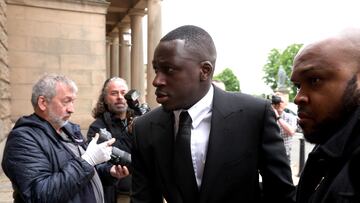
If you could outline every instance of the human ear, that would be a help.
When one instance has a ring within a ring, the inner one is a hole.
[[[201,63],[200,80],[203,81],[210,79],[212,75],[213,71],[213,66],[210,61],[204,61],[202,62]]]
[[[44,96],[39,96],[38,99],[37,103],[40,110],[45,111],[47,107],[48,104]]]
[[[357,86],[357,89],[360,89],[360,71],[359,71],[355,73],[357,81],[356,79]]]

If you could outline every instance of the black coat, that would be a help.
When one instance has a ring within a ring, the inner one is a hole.
[[[338,132],[331,136],[329,140],[323,144],[315,146],[312,152],[309,153],[307,161],[300,178],[297,190],[297,203],[323,203],[338,202],[351,203],[360,202],[360,198],[359,194],[360,188],[360,173],[359,168],[360,162],[360,107],[348,120],[343,121],[344,125]]]
[[[120,149],[130,153],[131,152],[132,140],[132,136],[128,133],[127,128],[127,123],[117,118],[116,118],[108,112],[105,112],[104,114],[91,123],[88,130],[87,135],[88,143],[95,135],[95,133],[98,133],[100,129],[104,128],[112,134],[112,137],[116,139],[115,143],[111,146],[114,146]],[[98,142],[100,143],[101,142],[106,141],[99,138]]]
[[[93,166],[77,156],[61,142],[61,138],[49,123],[34,114],[22,117],[18,120],[9,135],[5,146],[2,167],[5,173],[12,183],[14,191],[14,202],[40,202],[63,203],[67,202],[71,203],[94,202],[94,196],[90,180],[94,177],[95,170]],[[74,136],[74,142],[85,147],[82,141],[82,137],[79,126],[69,123],[70,128],[67,130],[71,131],[78,129],[76,132],[71,132]],[[108,166],[102,165],[105,167],[99,167],[99,175],[107,175]]]
[[[279,128],[276,123],[274,113],[269,102],[246,95],[230,93],[215,88],[214,94],[211,123],[211,127],[206,160],[201,187],[199,193],[199,203],[225,203],[242,202],[246,203],[261,202],[293,202],[295,188],[292,183],[291,171],[286,155],[283,141],[279,133]],[[172,160],[174,136],[172,114],[159,107],[134,120],[133,130],[134,142],[132,157],[134,172],[133,171],[132,203],[142,202],[160,203],[164,196],[168,203],[177,203],[186,202],[175,185],[172,167]],[[263,192],[259,186],[259,172],[261,173],[263,182]],[[265,199],[261,200],[262,193]]]
[[[130,153],[131,149],[132,143],[131,135],[128,133],[126,123],[112,116],[109,112],[105,112],[102,116],[98,117],[89,127],[87,135],[88,143],[95,135],[95,133],[99,133],[100,129],[104,128],[112,134],[112,137],[116,138],[115,142],[112,146],[116,147],[122,150]],[[131,187],[131,175],[126,177],[119,180],[116,184],[112,185],[108,185],[104,184],[104,193],[105,203],[116,203],[117,199],[117,193],[129,194]],[[98,142],[106,141],[99,138]]]

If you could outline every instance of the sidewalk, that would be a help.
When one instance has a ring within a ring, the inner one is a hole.
[[[0,175],[0,203],[11,203],[13,202],[12,193],[12,187],[10,181],[5,175],[6,174],[2,173]]]

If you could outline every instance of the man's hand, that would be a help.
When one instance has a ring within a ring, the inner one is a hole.
[[[124,178],[125,177],[129,175],[129,171],[127,167],[125,166],[117,165],[113,165],[110,170],[110,174],[114,177],[118,179]]]
[[[92,140],[89,144],[85,152],[81,157],[85,160],[90,164],[94,166],[96,165],[107,161],[110,160],[112,151],[112,147],[111,145],[115,142],[115,138],[113,138],[107,141],[100,143],[102,144],[97,144],[98,138],[99,138],[99,134],[97,132],[96,134]]]
[[[132,116],[130,116],[127,121],[128,123],[128,124],[127,128],[130,135],[132,135],[133,126],[133,122],[135,118]]]
[[[279,112],[278,111],[279,105],[275,104],[273,104],[271,105],[274,111],[276,119],[277,118],[279,117]]]

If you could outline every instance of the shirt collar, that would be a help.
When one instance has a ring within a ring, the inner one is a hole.
[[[214,93],[214,89],[212,85],[211,85],[206,95],[200,100],[190,108],[187,110],[189,114],[192,119],[192,128],[196,128],[202,120],[206,114],[212,110],[213,97]],[[174,115],[178,118],[180,113],[186,110],[181,110],[183,109],[174,111]]]

